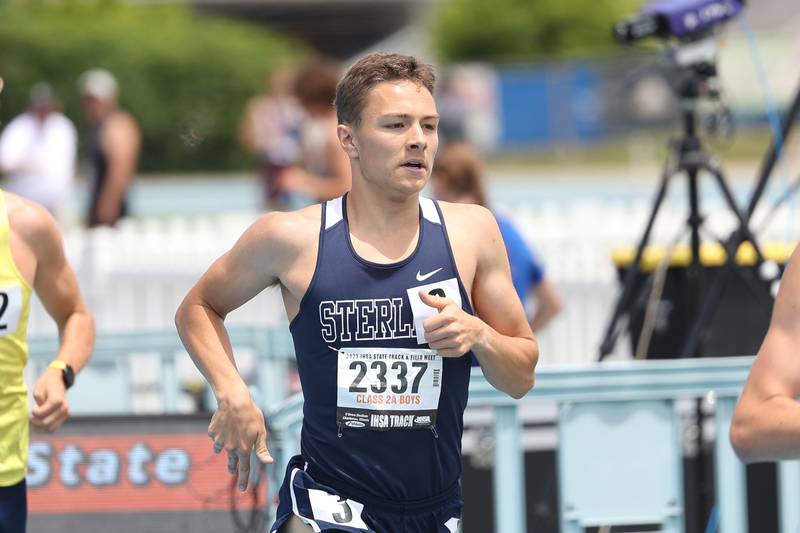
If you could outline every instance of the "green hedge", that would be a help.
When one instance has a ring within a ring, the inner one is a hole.
[[[633,13],[642,0],[443,0],[431,26],[434,45],[441,59],[448,61],[482,61],[505,62],[595,57],[612,51],[616,46],[612,39],[612,24],[620,18]]]
[[[248,24],[194,13],[185,8],[148,5],[131,6],[109,1],[28,1],[0,0],[0,75],[7,81],[0,109],[0,120],[5,122],[25,108],[29,88],[38,80],[50,80],[61,97],[67,114],[81,124],[77,80],[81,72],[94,67],[105,67],[116,75],[121,87],[120,103],[137,117],[143,129],[143,151],[139,169],[146,171],[220,170],[244,167],[248,159],[236,145],[236,127],[248,98],[263,88],[265,73],[277,64],[295,60],[302,51],[300,45],[287,38]]]

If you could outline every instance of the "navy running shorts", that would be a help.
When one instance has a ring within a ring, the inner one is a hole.
[[[12,486],[0,486],[0,533],[25,533],[26,526],[27,510],[26,481],[24,480]]]
[[[316,532],[370,533],[458,533],[463,503],[458,485],[444,497],[421,502],[415,502],[413,506],[374,501],[361,502],[348,498],[328,486],[316,482],[307,472],[305,460],[299,455],[292,458],[287,467],[285,479],[280,491],[276,521],[269,531],[275,533],[295,515]]]

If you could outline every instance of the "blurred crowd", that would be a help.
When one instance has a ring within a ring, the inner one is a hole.
[[[332,61],[316,58],[308,61],[296,70],[286,67],[277,69],[269,76],[264,93],[254,97],[248,105],[241,123],[239,136],[242,146],[257,158],[259,175],[263,191],[265,206],[271,210],[288,209],[310,201],[323,201],[343,195],[350,187],[350,169],[346,154],[340,149],[336,132],[337,118],[332,104],[341,72],[339,66]]]
[[[61,103],[52,86],[45,82],[38,82],[31,88],[28,109],[8,123],[0,136],[0,172],[3,176],[2,188],[39,203],[61,221],[66,218],[76,172],[78,136],[74,123],[61,112]],[[104,69],[93,69],[82,74],[77,82],[87,129],[84,136],[85,148],[91,179],[90,196],[84,221],[88,227],[112,226],[128,213],[127,198],[130,185],[135,175],[141,142],[139,127],[132,115],[118,106],[119,86],[113,75]]]
[[[113,226],[130,212],[128,198],[142,144],[142,135],[136,119],[118,105],[120,87],[114,76],[105,69],[92,69],[82,74],[77,82],[86,129],[80,137],[73,122],[62,113],[59,98],[50,84],[40,81],[30,89],[29,108],[6,125],[0,136],[0,171],[2,188],[42,204],[62,223],[67,218],[76,176],[79,136],[82,140],[89,195],[83,220],[87,227]],[[314,56],[299,65],[282,65],[267,73],[263,92],[252,97],[244,109],[237,132],[241,147],[254,157],[265,210],[286,210],[338,197],[350,190],[350,161],[339,145],[336,113],[332,104],[342,72],[341,66],[332,60]],[[457,84],[453,84],[445,72],[440,99],[440,150],[431,180],[431,194],[443,201],[476,203],[488,207],[483,166],[478,148],[468,143],[464,123],[466,100],[458,97]],[[533,331],[539,331],[563,309],[562,297],[546,275],[543,263],[510,220],[495,212],[506,246],[515,287],[529,314]]]

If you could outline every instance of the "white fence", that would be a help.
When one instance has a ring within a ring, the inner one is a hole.
[[[540,337],[543,364],[581,362],[594,358],[619,287],[609,253],[614,247],[635,244],[643,230],[650,208],[651,196],[650,183],[635,183],[629,188],[618,180],[603,188],[602,183],[505,183],[491,190],[499,211],[509,214],[546,264],[547,275],[556,282],[565,297],[567,308]],[[214,259],[226,251],[259,214],[253,211],[235,213],[149,216],[124,221],[117,229],[99,229],[88,232],[79,228],[66,231],[65,239],[68,256],[78,275],[85,295],[95,315],[99,331],[111,332],[172,328],[174,311],[185,293]],[[686,225],[686,183],[682,177],[674,180],[650,241],[657,244],[668,244]],[[270,289],[232,314],[229,322],[242,325],[277,325],[285,320],[279,293]],[[701,181],[702,211],[707,214],[705,239],[724,238],[734,227],[734,217],[723,205],[710,181]],[[769,229],[758,234],[763,242],[800,235],[800,225],[789,209],[782,209]],[[52,335],[55,329],[38,301],[31,316],[30,335]],[[614,355],[623,356],[630,351],[622,338]],[[183,189],[190,190],[193,184],[187,183]],[[764,209],[754,219],[763,218]]]

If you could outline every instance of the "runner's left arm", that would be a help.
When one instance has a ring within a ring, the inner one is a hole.
[[[509,265],[500,231],[492,214],[484,208],[473,206],[473,218],[476,227],[473,234],[482,236],[481,245],[476,247],[477,263],[472,289],[472,301],[477,316],[469,315],[451,300],[430,295],[420,292],[420,296],[426,304],[439,309],[438,315],[426,319],[424,326],[429,345],[441,355],[447,357],[458,357],[470,350],[475,354],[487,379],[493,386],[515,398],[521,398],[533,387],[535,367],[539,356],[538,345],[531,331],[522,306],[512,284]]]
[[[54,220],[42,207],[32,207],[30,244],[37,258],[37,267],[33,287],[45,308],[58,326],[60,342],[59,351],[55,358],[71,366],[76,374],[86,365],[92,353],[95,337],[94,322],[82,298],[76,277],[65,256],[60,234]],[[61,369],[48,367],[35,384],[33,395],[37,405],[32,410],[31,422],[38,430],[55,431],[68,416],[68,407]]]

